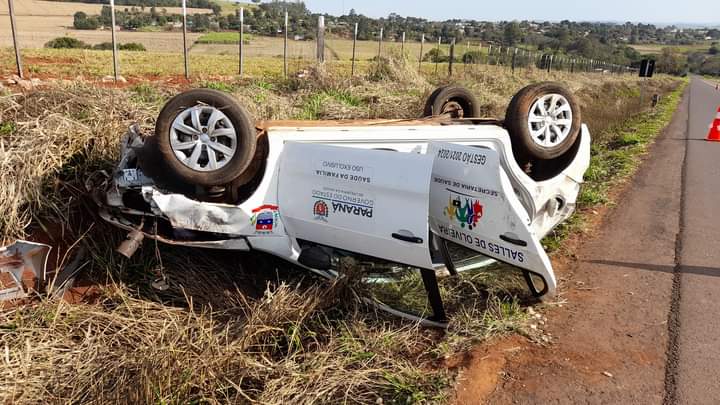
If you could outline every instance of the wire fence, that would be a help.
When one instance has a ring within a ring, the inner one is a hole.
[[[182,0],[182,36],[171,33],[147,33],[177,46],[170,46],[171,49],[182,49],[183,74],[188,80],[193,73],[189,53],[213,53],[222,55],[237,54],[237,75],[246,75],[246,62],[248,57],[267,58],[282,57],[282,75],[286,77],[290,74],[290,64],[297,62],[298,71],[303,63],[310,62],[321,64],[331,61],[341,61],[349,64],[349,75],[358,74],[360,64],[381,63],[391,58],[402,57],[409,61],[416,61],[418,70],[439,75],[446,74],[453,77],[461,66],[464,70],[473,65],[490,65],[506,67],[512,71],[529,68],[552,71],[616,74],[630,73],[632,68],[600,60],[540,51],[521,47],[490,43],[470,39],[457,44],[454,38],[433,38],[422,35],[420,41],[407,41],[404,31],[398,40],[385,38],[382,27],[375,35],[375,41],[358,41],[358,24],[353,27],[353,39],[326,37],[326,26],[324,16],[318,17],[317,32],[312,42],[289,31],[287,11],[280,23],[281,30],[275,38],[256,37],[248,38],[251,34],[246,33],[244,7],[237,10],[239,25],[235,43],[225,41],[221,44],[201,42],[198,34],[188,32],[188,8]],[[23,34],[15,16],[14,0],[8,0],[8,10],[17,75],[24,79],[24,71],[32,68],[26,63],[24,67],[19,37]],[[114,0],[109,0],[112,22],[110,29],[110,38],[112,53],[112,77],[115,81],[120,80],[122,72],[118,34],[115,19],[116,6]],[[135,38],[139,33],[130,34],[121,31],[122,35]],[[152,43],[158,42],[154,38],[146,40]]]

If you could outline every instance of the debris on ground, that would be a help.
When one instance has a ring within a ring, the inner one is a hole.
[[[47,260],[51,247],[48,245],[20,240],[10,245],[0,248],[0,301],[26,298],[30,294],[37,289],[39,284],[45,281]]]

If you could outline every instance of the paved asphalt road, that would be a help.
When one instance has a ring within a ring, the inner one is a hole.
[[[694,79],[691,84],[689,99],[689,114],[683,180],[679,242],[677,260],[678,264],[673,293],[676,325],[670,336],[671,345],[675,340],[674,355],[670,355],[668,373],[675,373],[675,399],[678,403],[695,404],[720,404],[720,142],[707,142],[708,126],[716,116],[720,100],[720,92],[715,87],[700,79]]]

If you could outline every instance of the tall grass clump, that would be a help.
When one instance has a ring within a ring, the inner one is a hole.
[[[69,204],[73,201],[66,186],[70,183],[75,187],[83,184],[85,176],[95,170],[108,167],[116,156],[119,138],[133,121],[146,122],[154,112],[143,109],[142,105],[133,103],[125,96],[115,91],[95,88],[87,85],[45,89],[20,95],[8,95],[0,97],[0,122],[13,123],[0,140],[0,172],[2,176],[0,196],[0,235],[4,241],[26,236],[28,226],[35,219],[67,220]]]

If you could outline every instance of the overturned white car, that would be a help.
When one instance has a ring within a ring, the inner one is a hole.
[[[512,100],[504,121],[477,119],[477,103],[470,93],[458,87],[439,88],[427,102],[426,117],[418,120],[331,121],[318,122],[284,121],[255,123],[237,102],[223,93],[202,89],[187,91],[170,100],[159,115],[154,136],[143,137],[134,126],[123,140],[122,158],[115,173],[108,179],[97,199],[103,219],[130,232],[120,251],[129,257],[145,237],[175,244],[216,249],[255,250],[267,252],[331,278],[337,253],[376,258],[419,268],[434,312],[425,322],[441,324],[446,320],[434,272],[440,268],[457,273],[447,247],[451,242],[522,269],[533,293],[539,296],[555,292],[556,280],[540,239],[571,214],[590,158],[590,137],[573,96],[559,84],[544,83],[523,88]],[[530,275],[540,277],[545,284],[538,288]]]

